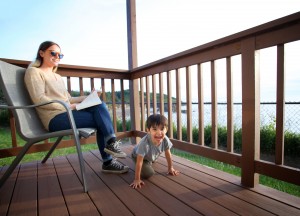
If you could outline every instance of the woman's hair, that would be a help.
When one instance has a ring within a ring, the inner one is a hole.
[[[166,117],[160,114],[153,114],[149,116],[146,122],[146,126],[149,130],[151,127],[160,126],[160,125],[167,128],[165,129],[168,129],[168,121]]]
[[[42,43],[41,43],[37,52],[37,53],[35,61],[34,61],[28,66],[31,67],[35,67],[39,68],[43,63],[43,59],[40,55],[40,51],[46,51],[47,49],[53,45],[55,45],[59,47],[60,49],[60,47],[57,43],[50,41],[46,41]],[[57,71],[57,67],[54,67],[53,70],[53,72],[56,72]]]

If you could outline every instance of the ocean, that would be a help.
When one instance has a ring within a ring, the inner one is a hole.
[[[296,133],[300,133],[300,103],[288,103],[285,107],[285,130]],[[262,103],[260,109],[260,116],[261,126],[269,125],[272,124],[276,125],[276,105],[273,103]],[[227,126],[227,104],[218,104],[217,106],[218,126]],[[234,108],[233,112],[234,118],[234,125],[237,129],[242,127],[242,104],[234,104]],[[211,125],[211,104],[204,104],[204,126]],[[198,104],[192,104],[192,125],[198,127]],[[182,117],[182,126],[186,126],[187,122],[186,105],[183,105],[182,108],[181,119]],[[174,124],[177,125],[177,112],[173,112],[172,116]],[[168,112],[165,112],[164,115],[168,117]]]

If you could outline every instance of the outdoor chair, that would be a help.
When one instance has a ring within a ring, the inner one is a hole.
[[[83,157],[80,144],[80,138],[82,137],[87,138],[96,131],[94,128],[81,128],[77,129],[75,123],[71,109],[68,106],[65,102],[57,100],[50,101],[46,103],[34,105],[25,86],[24,77],[26,69],[1,61],[0,62],[0,86],[6,100],[7,105],[0,105],[0,109],[9,109],[12,111],[16,124],[16,129],[21,138],[26,142],[14,160],[10,165],[0,180],[0,189],[32,145],[50,138],[57,138],[56,142],[55,142],[41,163],[45,163],[62,139],[65,136],[73,135],[74,140],[78,155],[81,175],[84,191],[87,192],[87,188],[85,176],[85,169]],[[68,115],[71,126],[72,129],[54,132],[50,132],[45,129],[40,119],[39,118],[35,108],[37,107],[46,105],[51,103],[59,103],[64,106]]]

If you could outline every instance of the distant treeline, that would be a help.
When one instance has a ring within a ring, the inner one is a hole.
[[[130,90],[128,89],[126,90],[124,90],[124,99],[125,103],[129,104],[130,102]],[[121,91],[116,91],[115,93],[116,103],[121,103],[122,101],[122,96]],[[112,100],[112,93],[110,92],[105,92],[107,102],[111,102]],[[80,92],[78,91],[71,91],[71,95],[75,97],[78,96],[80,96]],[[156,95],[156,99],[159,103],[160,99],[160,95],[158,92]],[[164,94],[164,102],[167,102],[168,100],[168,98],[166,94]],[[153,93],[150,93],[150,101],[153,101]],[[91,92],[87,91],[84,91],[84,95],[87,95]],[[176,102],[176,98],[174,97],[172,97],[172,102]],[[144,95],[146,101],[146,92],[144,92]],[[142,92],[139,92],[139,96],[141,93]]]
[[[124,90],[124,97],[125,103],[129,104],[130,102],[130,90],[128,89],[126,90]],[[116,91],[115,93],[116,103],[120,103],[122,102],[121,97],[122,99],[121,92],[122,91]],[[111,102],[112,100],[112,94],[111,92],[107,92],[105,93],[106,97],[106,100],[107,102]],[[6,104],[5,99],[2,91],[0,89],[0,104]],[[75,97],[78,96],[80,96],[80,92],[78,91],[71,91],[71,95]],[[156,99],[159,103],[160,99],[160,95],[158,92],[156,95]],[[167,96],[168,95],[164,94],[164,102],[167,102],[168,100]],[[150,101],[153,101],[153,93],[150,93]],[[174,97],[172,97],[172,102],[176,103],[176,98]],[[84,95],[87,95],[91,92],[87,91],[84,91]],[[144,91],[144,95],[146,101],[146,94]]]

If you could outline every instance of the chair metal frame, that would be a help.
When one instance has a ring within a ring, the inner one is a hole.
[[[11,110],[16,121],[16,129],[21,138],[26,141],[26,143],[0,179],[0,189],[30,148],[34,144],[47,139],[56,137],[58,138],[42,161],[42,163],[45,163],[62,139],[65,136],[73,135],[78,156],[84,193],[88,191],[85,175],[85,169],[83,156],[80,143],[80,138],[82,137],[87,138],[96,131],[94,128],[77,128],[74,119],[72,112],[67,103],[59,100],[53,100],[45,103],[37,104],[33,104],[24,83],[24,77],[26,69],[1,61],[0,62],[0,86],[8,105],[0,105],[0,109],[9,109]],[[53,132],[50,132],[44,128],[40,119],[39,118],[35,108],[38,107],[47,105],[51,103],[60,103],[65,108],[69,118],[71,129]]]

